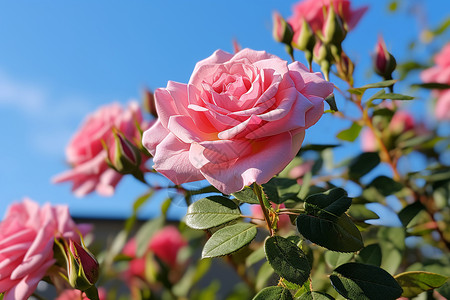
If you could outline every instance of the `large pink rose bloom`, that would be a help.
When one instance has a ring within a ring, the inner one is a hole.
[[[54,238],[63,238],[79,240],[79,233],[85,233],[90,230],[88,226],[77,226],[69,215],[68,206],[51,206],[47,204],[41,207],[36,203],[30,200],[26,199],[21,203],[17,203],[10,206],[3,221],[0,224],[0,293],[4,293],[4,300],[15,300],[28,299],[37,287],[38,283],[45,275],[48,268],[54,264],[53,251]]]
[[[87,117],[79,131],[74,135],[66,149],[66,156],[68,162],[73,168],[53,178],[54,183],[72,181],[73,185],[72,189],[75,195],[81,197],[94,191],[103,196],[111,196],[123,175],[110,168],[106,162],[108,154],[102,145],[103,140],[109,149],[114,149],[113,127],[122,132],[126,138],[132,141],[140,141],[140,134],[136,124],[139,124],[143,130],[148,129],[148,124],[143,120],[141,111],[137,102],[131,102],[125,109],[118,103],[110,104],[102,107],[94,113]],[[142,168],[147,158],[142,156]]]
[[[450,43],[447,43],[441,51],[435,57],[435,66],[423,71],[421,74],[421,78],[424,82],[435,83],[450,84]],[[443,90],[435,90],[434,93],[438,99],[436,104],[435,113],[437,119],[442,120],[450,120],[450,89]]]
[[[365,13],[369,7],[365,6],[355,9],[351,9],[351,1],[347,0],[305,0],[297,3],[293,6],[293,15],[288,20],[288,22],[293,28],[295,35],[299,34],[302,27],[303,19],[312,27],[313,31],[319,31],[324,27],[325,19],[323,8],[324,6],[326,12],[331,4],[332,4],[335,11],[343,20],[347,26],[347,30],[351,30],[354,28]]]
[[[73,289],[67,289],[69,290],[65,290],[54,300],[90,300],[86,295],[85,293],[84,293],[79,290]],[[107,294],[105,289],[103,288],[99,288],[98,291],[99,299],[102,300],[106,300],[107,298]]]
[[[305,129],[316,123],[323,114],[323,99],[333,92],[333,84],[325,81],[319,73],[310,73],[304,65],[298,62],[289,64],[276,56],[260,51],[244,49],[234,55],[220,50],[208,58],[197,63],[188,84],[169,81],[166,89],[157,89],[155,93],[156,105],[159,117],[158,121],[144,133],[143,144],[154,157],[154,168],[177,184],[205,179],[225,194],[233,193],[254,182],[261,184],[266,182],[285,167],[297,153],[304,138]]]

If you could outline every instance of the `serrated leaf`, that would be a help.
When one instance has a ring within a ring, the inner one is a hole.
[[[349,92],[356,95],[363,95],[364,93],[367,89],[376,88],[383,88],[392,86],[397,80],[385,80],[387,81],[383,81],[375,83],[365,85],[359,88],[354,88],[348,89]]]
[[[392,195],[393,194],[402,190],[403,186],[401,183],[395,181],[391,178],[386,176],[378,176],[367,186],[369,187],[373,187],[379,191],[381,195],[386,196]]]
[[[254,300],[291,300],[293,299],[292,295],[288,289],[282,287],[276,286],[270,286],[272,287],[267,287],[261,290],[253,299]]]
[[[335,299],[331,296],[327,294],[320,292],[312,291],[310,291],[303,294],[295,300],[333,300]]]
[[[434,273],[421,271],[414,271],[408,272],[401,273],[395,276],[395,278],[398,283],[403,289],[402,297],[412,298],[416,296],[425,291],[431,290],[439,287],[443,285],[448,279],[448,277]]]
[[[378,299],[389,300],[394,300],[400,297],[403,291],[395,279],[387,272],[379,267],[357,263],[347,263],[336,268],[330,277],[331,282],[334,288],[344,297],[348,299],[356,299],[360,300],[369,299],[380,300]]]
[[[303,285],[308,280],[310,272],[310,265],[305,253],[296,245],[285,238],[278,236],[273,236],[266,239],[264,247],[267,259],[274,270],[278,275],[291,282],[299,285]]]
[[[259,201],[252,188],[251,188],[247,186],[242,190],[231,194],[241,202],[252,204],[259,204]]]
[[[326,251],[324,257],[325,257],[325,261],[328,265],[329,267],[334,268],[338,267],[338,266],[348,262],[353,258],[354,254],[352,253],[345,253],[330,251]]]
[[[360,250],[363,246],[362,236],[357,228],[346,214],[341,215],[338,219],[333,221],[313,215],[301,214],[297,218],[296,222],[298,231],[307,239],[314,243],[315,243],[330,250],[342,252],[354,252]]]
[[[292,199],[296,199],[297,195],[300,190],[300,186],[295,179],[274,177],[268,182],[262,185],[262,189],[265,195],[267,196],[268,200],[277,204],[281,204],[287,200]]]
[[[233,220],[240,218],[240,210],[236,203],[226,197],[218,196],[210,196],[199,200],[190,205],[187,212],[185,220],[188,226],[195,229],[207,229],[218,226]]]
[[[350,128],[343,130],[338,133],[336,137],[339,139],[346,141],[353,142],[357,139],[362,128],[363,127],[358,124],[359,123],[353,122]]]
[[[202,258],[214,257],[223,256],[234,252],[240,249],[250,243],[255,237],[257,232],[256,225],[248,223],[238,223],[233,225],[222,228],[213,234],[206,243],[203,249],[202,254]]]
[[[403,226],[406,228],[413,218],[421,211],[425,208],[421,202],[417,201],[404,207],[398,214],[398,216]]]
[[[370,210],[363,204],[352,204],[348,211],[348,214],[352,219],[356,221],[363,222],[367,220],[378,219],[379,219],[379,216],[374,212]]]
[[[348,195],[346,191],[340,188],[335,188],[322,193],[311,195],[305,199],[305,211],[307,214],[314,215],[328,219],[333,220],[337,218],[345,212],[350,206],[352,202],[352,199],[348,197]]]
[[[382,256],[382,252],[380,247],[379,244],[371,244],[362,249],[356,257],[356,262],[372,265],[379,267],[381,266]]]
[[[374,152],[364,152],[359,155],[351,160],[349,166],[349,177],[353,179],[358,179],[368,173],[378,165],[381,161],[378,153]]]

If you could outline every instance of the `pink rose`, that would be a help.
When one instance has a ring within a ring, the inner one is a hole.
[[[167,226],[161,230],[156,233],[151,239],[149,245],[149,249],[160,259],[173,268],[177,263],[177,256],[180,249],[184,247],[187,243],[180,233],[176,227],[172,226]]]
[[[89,300],[89,298],[83,293],[79,290],[73,289],[67,289],[62,292],[55,300]],[[105,289],[103,288],[99,288],[98,291],[99,299],[102,300],[106,300],[107,298],[107,294]]]
[[[263,51],[244,49],[234,55],[218,50],[213,55],[197,64],[188,84],[169,81],[167,88],[154,91],[159,120],[143,135],[143,144],[154,157],[154,168],[177,184],[205,179],[225,194],[233,193],[255,182],[259,184],[265,183],[282,170],[293,158],[300,148],[306,129],[316,123],[323,114],[323,99],[333,92],[333,84],[325,81],[319,73],[310,73],[304,65],[298,62],[289,63]]]
[[[5,293],[4,300],[13,300],[28,299],[37,287],[39,281],[45,276],[46,272],[55,262],[53,255],[53,246],[55,238],[63,238],[79,240],[79,232],[86,233],[91,229],[86,225],[77,227],[69,214],[68,206],[51,206],[47,204],[41,207],[36,203],[30,200],[26,199],[21,203],[12,204],[9,208],[4,219],[0,224],[0,293]]]
[[[378,149],[378,145],[375,136],[370,128],[364,128],[361,132],[360,139],[361,137],[361,147],[364,152],[376,152]]]
[[[140,140],[140,133],[135,124],[139,124],[144,131],[149,127],[147,123],[143,121],[141,110],[136,102],[131,102],[125,110],[117,103],[110,104],[102,107],[94,113],[88,116],[80,129],[73,137],[66,149],[66,154],[68,162],[73,168],[53,178],[54,183],[72,181],[73,185],[72,189],[76,196],[84,196],[96,190],[101,196],[109,196],[113,194],[116,186],[123,175],[108,166],[106,159],[108,155],[102,144],[103,140],[109,149],[113,149],[115,141],[112,128],[117,128],[127,139],[136,143]],[[147,158],[143,156],[141,162],[142,169]]]
[[[347,26],[346,29],[351,30],[355,27],[368,8],[367,5],[354,10],[350,7],[351,3],[349,0],[305,0],[297,3],[293,6],[293,15],[288,20],[289,24],[292,26],[295,33],[294,40],[296,40],[296,36],[300,33],[304,19],[309,24],[314,32],[323,29],[325,21],[323,10],[324,5],[327,12],[331,2],[335,11],[341,18]]]
[[[435,66],[423,71],[421,74],[421,78],[424,82],[431,83],[435,83],[450,84],[450,43],[447,43],[441,51],[441,52],[436,55],[434,59],[436,64]],[[442,120],[450,120],[450,89],[443,90],[435,90],[434,93],[438,99],[436,104],[435,113],[437,119]]]

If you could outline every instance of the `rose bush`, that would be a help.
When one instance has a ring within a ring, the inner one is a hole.
[[[53,255],[54,238],[63,238],[79,240],[79,233],[86,233],[90,230],[90,226],[84,225],[77,226],[70,216],[67,206],[51,206],[47,204],[41,207],[36,203],[30,200],[26,199],[21,203],[16,203],[10,206],[5,217],[0,224],[0,293],[4,293],[4,300],[13,300],[28,299],[37,287],[38,283],[45,275],[47,271],[55,262]]]
[[[225,194],[233,193],[255,182],[259,184],[266,182],[285,167],[297,153],[304,138],[305,129],[316,123],[323,114],[323,100],[333,92],[333,84],[325,81],[319,73],[311,73],[303,64],[296,62],[289,64],[276,56],[260,51],[245,49],[234,55],[220,50],[196,65],[188,84],[177,83],[170,81],[165,89],[156,89],[155,98],[159,119],[143,136],[143,144],[154,157],[154,168],[177,184],[205,179]]]
[[[436,65],[426,70],[421,73],[421,78],[424,82],[431,83],[435,83],[450,84],[450,43],[447,43],[443,48],[440,53],[436,55],[434,60]],[[435,114],[438,120],[450,120],[450,89],[445,89],[443,90],[435,90],[434,93],[437,98],[438,98],[435,109]]]
[[[102,140],[107,147],[113,149],[115,144],[113,129],[114,128],[121,132],[128,139],[138,145],[141,137],[139,130],[136,126],[138,123],[142,130],[148,129],[148,123],[144,121],[139,106],[136,102],[132,102],[124,109],[117,103],[110,104],[102,107],[93,114],[89,115],[78,132],[74,135],[66,149],[67,161],[73,168],[53,178],[53,182],[56,183],[71,181],[74,183],[72,189],[76,196],[84,196],[94,191],[103,196],[109,196],[113,194],[116,186],[119,182],[123,175],[109,167],[106,161],[109,152],[105,150],[102,144]],[[143,169],[147,157],[142,156],[141,165]]]

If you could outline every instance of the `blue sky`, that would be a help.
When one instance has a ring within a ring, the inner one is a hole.
[[[270,52],[288,60],[284,47],[271,39],[271,13],[276,10],[286,17],[291,16],[291,6],[296,1],[184,1],[105,1],[25,1],[1,1],[0,8],[0,131],[3,141],[0,150],[0,185],[2,192],[0,199],[0,218],[11,202],[27,197],[39,202],[68,203],[73,215],[80,216],[125,217],[130,211],[132,202],[147,189],[130,178],[120,182],[115,197],[103,198],[93,194],[81,199],[75,198],[71,193],[69,184],[52,185],[50,178],[66,169],[64,153],[65,146],[86,115],[102,105],[116,101],[126,104],[131,99],[140,100],[142,88],[165,87],[168,80],[187,82],[196,62],[207,57],[219,48],[231,52],[233,39],[237,39],[242,46]],[[386,14],[388,1],[355,1],[352,6],[370,5],[370,9],[355,30],[349,34],[343,48],[357,64],[356,85],[380,80],[370,73],[370,54],[373,50],[378,34],[383,34],[388,47],[400,62],[408,57],[407,47],[419,30],[416,19],[404,9],[398,14]],[[336,123],[327,115],[307,133],[306,142],[321,143],[335,143]],[[428,19],[424,22],[433,28],[445,18],[450,10],[447,0],[429,1],[402,1],[422,4]],[[147,205],[145,215],[151,215],[159,210],[155,205]],[[424,54],[439,50],[438,44],[421,49]],[[339,107],[344,110],[348,107],[337,97]],[[298,59],[303,62],[303,53],[295,53]],[[357,147],[346,151],[357,152]]]

